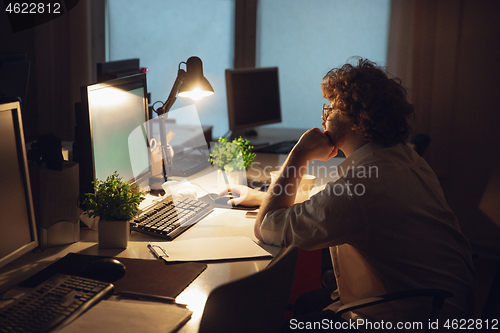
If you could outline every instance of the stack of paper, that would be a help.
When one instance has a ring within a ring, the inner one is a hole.
[[[169,242],[151,242],[151,245],[162,248],[168,255],[168,257],[162,257],[167,261],[213,261],[237,259],[264,258],[270,258],[271,254],[262,248],[249,237],[209,237],[207,238],[199,238],[188,240],[176,240]]]

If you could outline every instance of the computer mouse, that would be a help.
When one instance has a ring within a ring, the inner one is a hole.
[[[230,196],[229,194],[226,194],[219,196],[215,199],[215,203],[217,204],[230,206],[227,204],[228,200],[229,200],[233,198],[238,198],[239,196],[239,195],[232,194],[234,195]]]
[[[113,258],[104,258],[93,261],[85,266],[83,268],[79,275],[88,278],[110,283],[114,282],[118,280],[124,276],[126,272],[126,268],[124,264],[117,260]]]

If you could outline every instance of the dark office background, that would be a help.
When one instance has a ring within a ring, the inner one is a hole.
[[[498,251],[500,235],[500,157],[500,118],[499,114],[500,86],[498,79],[500,72],[500,0],[392,0],[387,65],[389,72],[401,78],[410,91],[410,98],[417,108],[418,119],[413,133],[427,133],[432,141],[424,156],[439,176],[449,203],[458,216],[463,230],[476,248]],[[26,139],[33,140],[45,133],[53,133],[63,140],[72,140],[74,136],[74,103],[80,100],[80,87],[95,82],[95,64],[105,60],[104,39],[104,0],[81,0],[76,7],[61,17],[32,29],[12,33],[5,12],[0,13],[0,52],[26,52],[31,64],[28,96],[23,114]],[[235,33],[241,40],[235,40],[235,61],[247,64],[253,61],[246,50],[251,49],[253,33],[244,30],[245,24],[240,21],[235,26],[242,33]],[[236,20],[245,16],[245,8],[250,11],[256,0],[236,0]]]

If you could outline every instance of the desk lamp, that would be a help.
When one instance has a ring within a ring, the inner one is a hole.
[[[162,164],[165,182],[171,175],[172,160],[174,153],[172,147],[168,144],[164,125],[165,119],[172,106],[175,102],[178,95],[182,97],[189,97],[193,100],[198,100],[204,97],[209,96],[214,94],[214,90],[209,82],[203,75],[203,68],[201,59],[197,57],[191,57],[185,62],[179,63],[178,72],[177,77],[166,101],[156,110],[154,105],[161,102],[154,103],[152,111],[156,112],[160,119],[160,140],[162,155]],[[186,64],[186,70],[181,69],[181,64]]]

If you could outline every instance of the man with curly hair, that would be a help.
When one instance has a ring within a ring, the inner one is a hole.
[[[419,288],[437,288],[451,291],[454,296],[447,299],[439,317],[441,326],[447,319],[471,318],[474,310],[475,275],[472,263],[470,245],[460,231],[456,217],[447,204],[437,178],[426,162],[407,143],[411,128],[409,124],[415,109],[407,100],[407,94],[398,79],[390,78],[383,69],[365,59],[359,59],[357,64],[348,64],[332,70],[322,79],[322,95],[331,103],[323,106],[322,123],[323,131],[313,128],[304,133],[289,155],[281,169],[281,174],[264,195],[254,190],[239,188],[234,191],[244,192],[237,203],[248,205],[261,204],[254,228],[255,236],[264,243],[287,246],[294,245],[307,250],[330,248],[337,285],[337,289],[331,297],[323,297],[324,290],[301,299],[315,302],[304,307],[297,303],[297,316],[284,327],[292,332],[302,328],[312,331],[335,327],[330,323],[353,319],[363,319],[356,328],[363,331],[389,323],[395,328],[397,324],[421,323],[427,329],[430,308],[423,307],[422,299],[414,298],[361,309],[344,314],[343,319],[335,317],[334,311],[344,304],[379,295]],[[347,157],[339,166],[340,178],[304,202],[295,204],[295,198],[299,184],[309,162],[313,160],[325,161],[337,155],[339,148]]]

